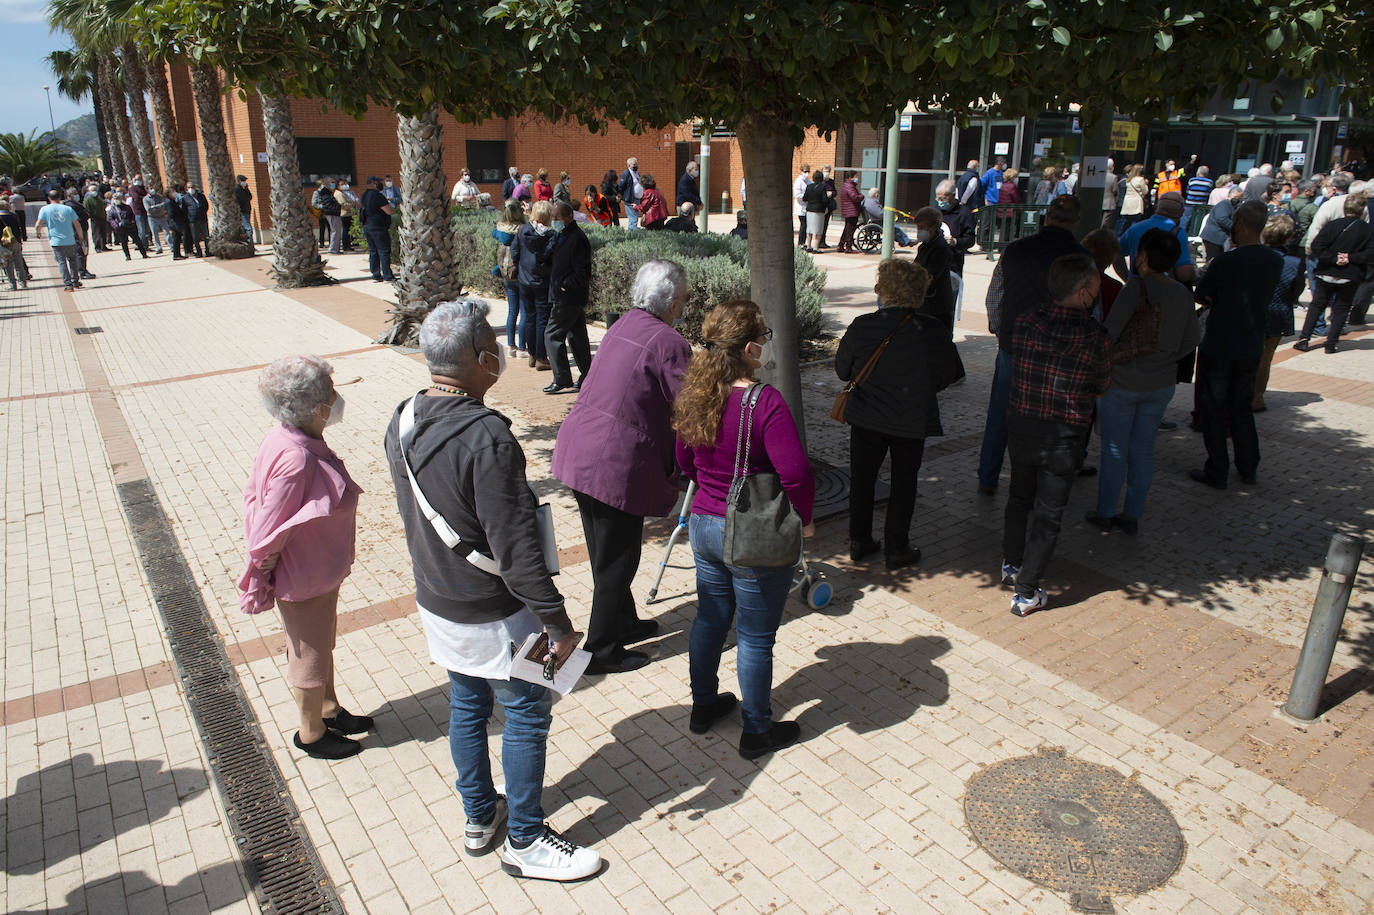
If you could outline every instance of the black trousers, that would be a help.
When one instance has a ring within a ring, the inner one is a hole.
[[[573,382],[568,352],[570,348],[579,372],[579,377],[586,375],[590,367],[591,353],[583,303],[552,302],[545,335],[548,357],[551,364],[554,383],[564,387],[571,386]]]
[[[1368,310],[1374,297],[1374,275],[1368,275],[1357,287],[1354,293],[1347,323],[1354,325],[1362,325],[1367,322]]]
[[[342,250],[349,251],[353,250],[353,245],[351,239],[351,230],[353,219],[353,215],[344,215],[342,218]]]
[[[146,259],[148,253],[141,237],[137,234],[136,227],[132,225],[122,225],[114,231],[114,236],[120,245],[127,259],[130,259],[129,243],[131,239],[139,253]]]
[[[879,469],[887,454],[891,452],[891,486],[884,531],[885,551],[890,554],[899,553],[909,547],[909,532],[917,494],[918,476],[924,452],[924,439],[906,439],[851,425],[850,446],[851,489],[850,494],[850,540],[866,541],[871,539],[874,508],[874,495]]]
[[[1356,292],[1360,284],[1356,282],[1341,284],[1329,283],[1317,278],[1313,303],[1308,309],[1300,337],[1304,341],[1310,339],[1319,320],[1325,312],[1327,304],[1330,309],[1325,345],[1329,347],[1335,345],[1339,339],[1351,311]]]
[[[1199,352],[1195,382],[1199,391],[1199,420],[1208,457],[1204,469],[1209,480],[1217,484],[1226,484],[1229,471],[1230,459],[1228,436],[1234,441],[1234,462],[1241,477],[1246,478],[1255,476],[1260,458],[1258,437],[1253,414],[1254,387],[1260,359],[1221,359]]]
[[[593,596],[586,641],[582,647],[600,661],[613,661],[621,655],[630,630],[639,622],[631,589],[631,585],[640,561],[644,517],[624,512],[583,493],[573,490],[580,512],[593,578]]]
[[[803,246],[807,243],[806,218],[805,214],[797,216],[799,225],[797,246]]]
[[[190,229],[188,223],[168,221],[169,243],[173,257],[184,257],[189,256],[191,248]]]
[[[1030,418],[1011,414],[1008,419],[1008,448],[1011,465],[1011,478],[1004,518],[1003,561],[1020,568],[1015,587],[1017,595],[1029,598],[1035,594],[1054,551],[1071,489],[1084,459],[1090,429]]]

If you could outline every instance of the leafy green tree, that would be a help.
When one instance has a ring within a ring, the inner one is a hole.
[[[56,138],[46,133],[39,138],[36,130],[26,136],[21,133],[0,133],[0,173],[12,177],[18,184],[35,177],[77,167],[80,163],[65,141]]]
[[[58,49],[45,56],[49,66],[56,78],[58,93],[79,104],[87,95],[91,95],[93,110],[101,154],[102,168],[107,174],[112,168],[109,140],[104,119],[104,111],[96,91],[95,62],[88,56],[76,49]]]
[[[907,100],[959,119],[978,104],[998,113],[1018,115],[1080,103],[1090,119],[1112,109],[1143,116],[1199,107],[1213,91],[1248,80],[1317,72],[1346,81],[1352,94],[1369,93],[1370,77],[1358,49],[1370,47],[1369,18],[1362,3],[1321,0],[1190,0],[1186,7],[1141,6],[1113,0],[1027,0],[1023,3],[837,2],[826,0],[763,0],[748,4],[675,0],[500,0],[484,14],[517,34],[529,51],[510,79],[524,90],[532,106],[554,115],[570,114],[593,126],[616,120],[638,131],[699,118],[732,125],[739,136],[750,195],[750,266],[753,293],[774,332],[775,382],[800,420],[790,187],[792,152],[807,127],[831,132],[849,121],[888,126]]]

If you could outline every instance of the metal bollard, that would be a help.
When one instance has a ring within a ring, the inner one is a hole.
[[[722,191],[720,202],[720,214],[728,214],[730,211],[730,200],[728,191]]]
[[[1282,709],[1285,714],[1303,721],[1311,721],[1317,717],[1321,692],[1324,687],[1365,544],[1360,538],[1338,533],[1332,536],[1315,604],[1295,671],[1289,698]]]

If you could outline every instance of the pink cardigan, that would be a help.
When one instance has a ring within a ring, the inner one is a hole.
[[[279,424],[267,433],[259,447],[244,495],[245,536],[248,547],[247,567],[238,582],[241,609],[248,614],[271,609],[276,598],[296,602],[318,596],[338,586],[349,573],[354,557],[357,501],[362,489],[350,478],[343,463],[326,444],[287,424]],[[273,571],[263,571],[259,565],[267,557],[280,553],[280,560]]]

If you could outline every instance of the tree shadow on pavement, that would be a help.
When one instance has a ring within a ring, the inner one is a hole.
[[[657,814],[660,819],[683,812],[693,821],[740,800],[770,759],[744,760],[738,755],[738,710],[705,735],[689,734],[690,702],[642,711],[611,726],[611,738],[548,790],[583,812],[583,819],[566,827],[571,839],[595,842],[639,821],[650,810],[668,805]],[[922,707],[941,705],[949,699],[948,676],[933,660],[953,648],[947,638],[919,635],[898,644],[866,642],[830,645],[817,652],[820,660],[795,672],[772,691],[774,716],[786,719],[785,709],[821,699],[797,718],[802,730],[801,743],[841,725],[863,735],[905,722]],[[606,801],[594,810],[586,801],[589,797]],[[723,675],[721,688],[738,691]],[[547,804],[551,814],[562,804]]]
[[[80,753],[70,759],[18,777],[14,792],[3,801],[9,840],[5,847],[4,873],[30,876],[83,853],[127,831],[156,822],[187,800],[208,789],[208,775],[200,769],[165,769],[162,760],[119,760],[97,765],[90,753]],[[23,839],[24,830],[34,830],[33,842]],[[77,806],[83,811],[78,831]],[[44,841],[47,836],[62,837],[54,841]]]
[[[201,870],[184,878],[175,885],[164,886],[142,871],[123,871],[90,881],[66,894],[64,907],[50,906],[43,909],[21,910],[17,915],[45,912],[49,915],[83,915],[100,912],[167,911],[175,908],[178,901],[204,893],[212,908],[243,900],[252,895],[245,885],[236,862],[226,861]],[[151,891],[162,890],[161,898]]]

